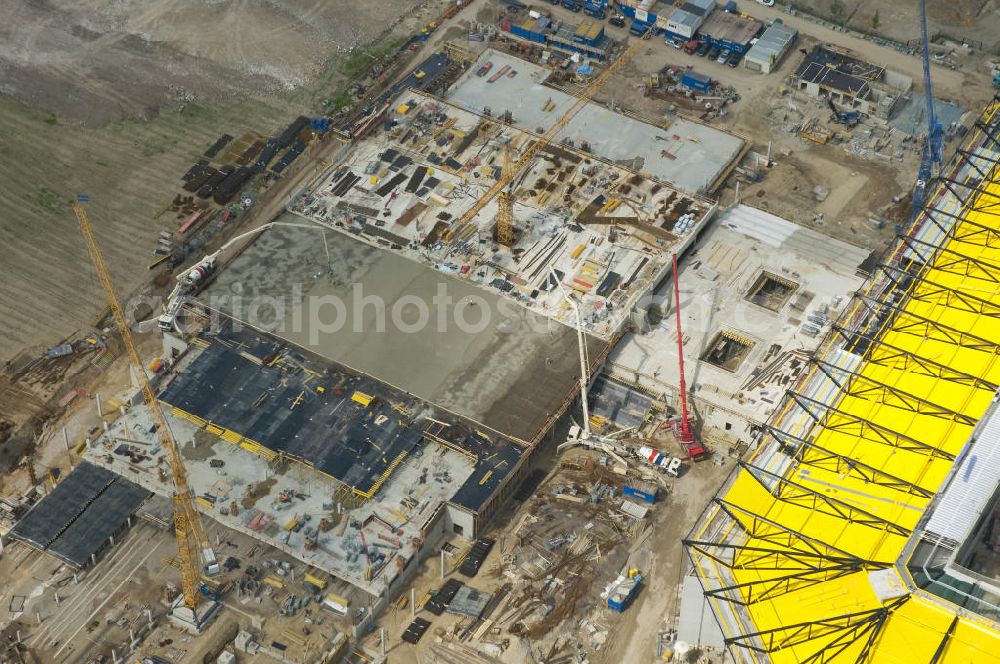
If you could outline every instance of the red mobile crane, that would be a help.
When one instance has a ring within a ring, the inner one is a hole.
[[[672,257],[673,269],[674,304],[676,319],[679,368],[680,377],[679,382],[681,413],[680,423],[675,424],[674,430],[678,440],[685,450],[686,454],[685,460],[700,461],[708,457],[709,452],[699,441],[690,425],[687,404],[687,392],[684,369],[684,355],[680,303],[678,265],[677,257],[675,253]]]

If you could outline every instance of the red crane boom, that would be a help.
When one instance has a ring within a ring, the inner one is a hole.
[[[676,430],[677,438],[686,451],[687,458],[695,461],[699,461],[707,457],[707,451],[697,439],[690,425],[687,403],[687,392],[684,367],[683,333],[682,329],[677,254],[672,255],[674,297],[674,305],[676,318],[679,370],[680,377],[679,382],[681,413],[680,425]]]

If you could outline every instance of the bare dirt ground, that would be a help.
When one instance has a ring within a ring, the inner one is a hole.
[[[774,167],[765,170],[763,182],[741,187],[741,200],[848,242],[874,250],[883,248],[894,236],[896,219],[887,219],[882,228],[876,228],[870,218],[885,218],[885,210],[895,196],[906,196],[916,176],[919,156],[908,150],[899,161],[867,160],[848,153],[841,144],[819,145],[774,127],[766,116],[774,105],[791,105],[808,117],[817,117],[834,130],[841,130],[846,140],[865,131],[865,124],[849,133],[828,122],[829,111],[817,101],[801,95],[780,93],[803,58],[797,49],[828,42],[851,49],[864,58],[914,79],[912,95],[923,94],[920,58],[786,13],[783,5],[770,8],[744,2],[744,10],[763,21],[780,18],[801,31],[800,41],[770,75],[759,75],[692,56],[665,46],[659,38],[652,40],[597,97],[599,101],[622,106],[658,122],[673,104],[645,96],[644,87],[649,76],[667,66],[692,67],[740,93],[740,100],[726,108],[727,114],[711,123],[749,138],[757,152],[765,153],[770,142]],[[982,53],[975,53],[956,63],[956,69],[935,65],[932,71],[935,95],[976,113],[993,94]],[[915,3],[879,3],[891,6],[893,25],[906,23],[912,36],[920,34]],[[717,193],[723,205],[731,204],[737,194],[732,180]],[[994,32],[1000,25],[1000,18],[985,14],[976,25],[990,24]],[[827,188],[829,195],[821,202],[812,194],[815,187]],[[625,37],[625,29],[609,29],[618,38]],[[676,103],[681,114],[691,110]],[[946,156],[954,146],[945,144]],[[559,16],[572,17],[566,11]]]
[[[169,108],[190,100],[210,103],[248,98],[265,99],[300,89],[321,74],[331,59],[368,44],[397,18],[420,4],[411,0],[382,0],[378,3],[312,0],[269,1],[247,0],[206,3],[193,0],[169,0],[158,2],[93,0],[38,2],[3,0],[3,14],[10,18],[0,29],[0,69],[4,70],[3,93],[69,121],[98,127],[114,121],[155,116],[161,107]]]
[[[5,268],[0,284],[0,337],[5,340],[0,361],[14,357],[22,348],[51,345],[88,326],[103,306],[103,298],[69,205],[76,193],[88,193],[94,228],[119,291],[129,293],[145,280],[159,230],[176,230],[170,218],[152,219],[179,184],[179,177],[223,131],[236,136],[252,128],[266,135],[276,133],[298,113],[317,113],[324,100],[334,97],[352,69],[364,63],[368,50],[412,32],[438,15],[444,0],[387,0],[377,3],[297,1],[283,3],[249,1],[205,3],[187,0],[154,3],[89,0],[83,3],[0,0],[0,52],[0,183],[5,194],[0,223],[0,262]]]
[[[558,534],[571,531],[591,518],[589,526],[599,525],[601,507],[573,507],[552,497],[552,492],[568,482],[565,472],[556,470],[532,493],[533,497],[500,515],[487,534],[498,541],[473,580],[456,573],[460,560],[470,544],[458,536],[450,538],[456,552],[445,559],[445,578],[453,578],[485,592],[496,592],[503,584],[514,583],[507,600],[491,616],[499,633],[463,644],[483,651],[485,642],[506,642],[502,654],[493,653],[494,661],[516,664],[538,661],[546,651],[573,652],[572,644],[582,644],[588,660],[594,664],[641,663],[658,661],[657,636],[673,626],[677,609],[677,585],[687,565],[682,543],[705,506],[705,496],[713,494],[735,466],[732,459],[726,459],[721,466],[708,461],[690,466],[679,479],[670,480],[671,490],[663,493],[642,524],[635,539],[601,545],[596,567],[588,570],[586,589],[573,601],[573,608],[539,637],[532,626],[540,619],[537,613],[530,618],[510,618],[523,605],[523,564],[532,557],[518,547],[532,538],[530,531]],[[434,616],[418,607],[416,615],[432,621],[431,629],[415,647],[399,639],[411,620],[411,607],[391,608],[378,624],[386,629],[390,661],[434,661],[434,651],[461,646],[455,636],[472,621],[453,615]],[[620,616],[609,609],[598,593],[624,568],[639,568],[645,581],[635,602]],[[430,556],[411,583],[419,607],[420,599],[442,587],[439,556]],[[565,461],[576,462],[583,458],[597,458],[596,453],[574,449],[556,458],[548,447],[535,464],[545,472]],[[548,576],[532,585],[543,594],[558,594],[560,584],[546,585]],[[665,434],[654,442],[661,449],[674,450],[678,442]],[[380,645],[377,632],[363,641],[369,652],[377,652]],[[529,628],[527,634],[515,635],[510,625],[522,619]],[[591,640],[583,623],[596,626],[603,635]],[[540,506],[554,501],[555,507],[550,511]],[[560,599],[552,613],[561,612]],[[554,566],[551,575],[557,576],[559,565]],[[560,548],[550,554],[557,559]]]
[[[919,13],[919,0],[796,0],[795,6],[821,17],[867,32],[875,32],[903,43],[920,38],[920,29],[917,20]],[[951,37],[982,42],[983,51],[996,55],[1000,44],[996,27],[996,17],[1000,11],[1000,4],[995,0],[927,0],[928,29],[931,36],[939,32]]]

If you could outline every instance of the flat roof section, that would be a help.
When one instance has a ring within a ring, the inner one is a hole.
[[[775,65],[792,43],[798,39],[798,31],[786,25],[773,24],[764,31],[759,39],[747,52],[745,58],[754,61]]]
[[[333,370],[317,371],[275,342],[260,338],[250,347],[240,345],[238,338],[213,341],[159,396],[164,403],[218,427],[236,432],[253,443],[306,462],[369,498],[400,461],[412,452],[421,440],[420,430],[401,416],[399,410],[408,411],[420,406],[416,400],[392,391],[370,379]]]
[[[1000,413],[994,411],[985,419],[956,464],[948,482],[941,491],[924,527],[928,535],[957,543],[961,543],[969,536],[1000,484]]]
[[[795,75],[800,79],[855,96],[866,89],[869,82],[878,80],[883,74],[883,68],[835,50],[827,46],[820,44],[815,46],[799,66]]]
[[[78,568],[86,567],[91,562],[91,556],[100,550],[112,535],[120,530],[127,520],[152,493],[108,470],[85,461],[79,465],[48,494],[39,501],[12,530],[11,535]]]
[[[317,225],[316,229],[274,227],[262,234],[252,246],[224,267],[198,298],[208,307],[245,323],[251,323],[253,295],[290,301],[301,292],[304,315],[298,316],[291,305],[285,308],[274,334],[287,342],[361,374],[365,374],[442,409],[526,443],[534,442],[577,394],[579,375],[576,330],[505,301],[498,295],[403,257]],[[595,366],[605,356],[610,344],[587,334],[589,356]],[[255,322],[259,329],[273,323],[273,308],[268,319]],[[426,325],[419,325],[421,306],[428,312]],[[333,301],[344,304],[341,324]],[[301,219],[288,214],[283,219],[301,225]],[[332,261],[332,271],[327,260],[324,239]],[[384,303],[384,314],[374,302]]]
[[[594,103],[587,103],[555,137],[555,141],[572,140],[576,146],[586,142],[594,154],[606,159],[631,164],[638,162],[634,169],[693,194],[708,193],[719,178],[737,159],[744,147],[743,139],[720,130],[677,117],[664,129],[615,112]],[[446,94],[449,100],[479,113],[488,107],[496,117],[508,110],[513,113],[513,125],[533,132],[543,132],[569,109],[577,98],[543,84],[551,72],[545,68],[488,48]],[[503,77],[492,83],[485,77],[476,76],[475,72],[487,62],[493,62],[492,72],[507,65],[519,71],[514,78]]]
[[[211,427],[166,409],[164,414],[183,456],[198,510],[218,522],[277,548],[341,580],[329,590],[348,599],[353,607],[370,605],[372,595],[380,596],[425,544],[426,529],[436,513],[480,465],[491,464],[489,459],[474,461],[469,452],[429,442],[403,460],[370,501],[345,500],[343,486],[308,465],[290,462],[276,465],[228,431],[220,434]],[[136,478],[136,482],[158,494],[136,513],[142,518],[150,503],[162,502],[166,510],[155,508],[149,519],[165,528],[170,523],[172,483],[168,475],[162,479],[156,469],[167,462],[167,455],[156,443],[156,434],[148,433],[154,421],[145,405],[140,404],[111,424],[110,429],[84,452],[93,463]],[[373,555],[369,574],[367,558],[360,553],[359,523],[367,543],[384,542],[379,555]],[[124,432],[144,454],[132,456],[111,454]],[[197,358],[198,349],[183,356],[178,365],[181,370]],[[204,440],[206,430],[219,436]]]
[[[763,25],[760,21],[752,18],[745,18],[739,15],[720,10],[716,10],[709,15],[700,29],[700,33],[708,36],[713,40],[745,45],[758,34]]]

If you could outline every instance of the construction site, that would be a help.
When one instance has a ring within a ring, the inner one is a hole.
[[[910,43],[867,32],[797,8],[713,2],[460,0],[422,3],[371,42],[336,48],[287,101],[290,112],[237,122],[176,159],[132,251],[153,251],[145,285],[127,277],[117,244],[107,250],[107,191],[78,189],[59,202],[64,224],[90,260],[76,266],[103,310],[52,345],[12,350],[0,379],[0,632],[0,663],[537,664],[1000,661],[1000,487],[996,352],[1000,170],[1000,61],[987,65],[981,41],[944,53],[923,4],[900,19],[913,23]],[[257,65],[246,76],[294,79],[290,45],[271,70]]]

